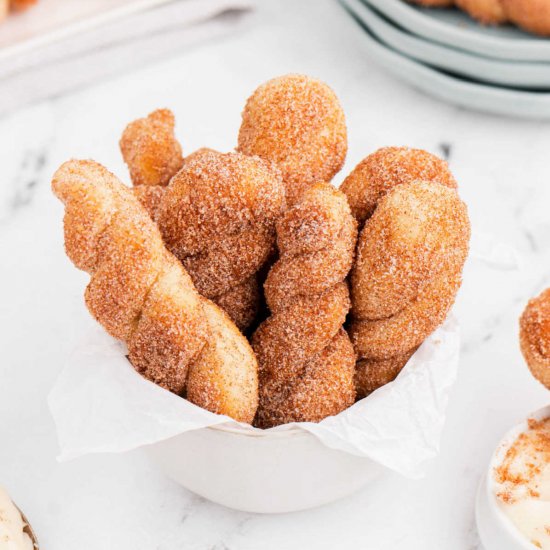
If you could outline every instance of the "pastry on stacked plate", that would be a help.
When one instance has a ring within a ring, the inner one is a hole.
[[[371,58],[402,79],[425,92],[438,98],[461,106],[492,113],[538,119],[550,119],[550,38],[543,36],[544,28],[540,26],[546,18],[550,32],[550,1],[545,9],[537,8],[537,26],[530,26],[528,19],[515,17],[513,12],[503,11],[499,20],[484,18],[471,9],[464,11],[449,1],[418,0],[413,3],[402,0],[339,0],[364,31],[364,41]],[[502,6],[517,4],[519,0],[494,0],[493,5]],[[540,4],[541,0],[521,0],[524,6]],[[475,1],[465,2],[461,0],[457,5],[474,5]]]

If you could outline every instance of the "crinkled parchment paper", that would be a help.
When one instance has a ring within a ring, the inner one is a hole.
[[[105,334],[101,327],[95,325],[73,351],[49,396],[49,405],[56,424],[61,448],[60,460],[71,459],[85,454],[102,452],[119,453],[161,441],[184,432],[221,424],[238,425],[232,419],[206,411],[146,380],[136,373],[127,359],[125,346]],[[459,352],[459,335],[456,321],[451,318],[423,343],[396,379],[338,415],[317,423],[296,423],[270,429],[280,431],[295,427],[310,432],[328,447],[359,456],[367,457],[408,477],[418,477],[422,474],[428,461],[437,455],[449,392],[456,376]],[[250,426],[240,424],[241,429],[257,430]]]

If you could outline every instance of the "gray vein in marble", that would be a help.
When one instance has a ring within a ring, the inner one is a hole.
[[[508,321],[506,314],[515,309],[519,304],[524,305],[530,297],[537,295],[542,289],[550,286],[550,275],[544,275],[535,283],[531,285],[529,289],[525,289],[521,295],[515,297],[508,302],[507,307],[500,310],[491,316],[486,318],[484,322],[484,330],[480,331],[479,335],[475,338],[464,339],[461,348],[461,353],[469,353],[476,350],[483,344],[490,341],[495,335],[497,331],[504,323]]]
[[[43,178],[43,173],[47,160],[47,148],[38,148],[36,149],[30,149],[24,152],[17,174],[14,180],[12,193],[8,195],[6,211],[0,221],[3,222],[12,217],[18,211],[31,203],[36,192],[38,184]]]
[[[453,147],[453,144],[449,142],[443,142],[439,143],[438,148],[440,150],[443,157],[447,162],[451,159]]]

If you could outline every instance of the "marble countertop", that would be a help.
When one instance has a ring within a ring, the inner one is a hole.
[[[331,548],[467,550],[478,548],[473,506],[476,488],[498,439],[512,424],[550,401],[548,393],[531,378],[518,350],[517,319],[528,298],[550,285],[550,163],[550,125],[489,116],[452,107],[425,96],[393,79],[368,60],[362,47],[361,32],[333,0],[259,1],[251,22],[237,33],[191,48],[129,73],[21,109],[0,118],[0,319],[2,355],[0,362],[0,479],[30,519],[45,549],[221,550]],[[404,144],[421,147],[448,157],[470,211],[474,233],[515,252],[518,265],[501,265],[475,252],[467,265],[464,284],[455,309],[462,327],[463,341],[459,377],[452,394],[440,454],[425,479],[411,482],[392,475],[351,497],[322,508],[289,515],[263,516],[231,511],[203,500],[164,478],[140,451],[114,456],[90,456],[67,463],[56,463],[57,440],[45,400],[74,342],[90,321],[81,297],[88,276],[75,270],[63,254],[60,206],[50,193],[49,180],[56,167],[69,157],[92,157],[128,180],[116,143],[125,123],[162,105],[174,109],[178,120],[177,132],[187,152],[204,145],[225,150],[234,147],[245,97],[263,80],[287,72],[305,72],[323,79],[335,89],[347,113],[350,146],[344,175],[363,157],[380,146]]]

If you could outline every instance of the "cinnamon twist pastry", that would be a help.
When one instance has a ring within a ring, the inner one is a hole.
[[[158,211],[166,190],[166,186],[158,184],[159,185],[138,185],[132,188],[134,194],[153,220],[156,220],[157,214]],[[183,161],[182,165],[189,160],[201,155],[205,152],[213,150],[206,148],[201,148],[187,156]]]
[[[456,188],[457,184],[445,161],[423,150],[404,147],[386,147],[380,149],[363,159],[346,178],[342,184],[341,189],[347,196],[351,209],[361,228],[374,212],[381,198],[396,186],[419,180],[431,182],[438,182],[450,188]],[[355,379],[358,398],[362,398],[378,388],[393,380],[406,364],[416,347],[411,350],[401,351],[395,355],[381,359],[370,358],[358,360]],[[367,294],[370,290],[358,288],[357,294]],[[383,288],[377,290],[384,292]]]
[[[239,133],[237,150],[247,155],[256,155],[270,162],[274,162],[280,169],[286,186],[287,201],[290,205],[297,199],[304,188],[318,181],[329,182],[342,167],[347,153],[347,134],[344,113],[336,95],[325,83],[304,75],[292,74],[270,80],[258,87],[248,100],[242,114],[242,122]]]
[[[215,413],[225,414],[244,422],[252,422],[257,406],[257,362],[247,341],[219,308],[199,295],[182,264],[166,250],[158,229],[130,190],[102,166],[92,161],[69,161],[61,166],[55,174],[52,183],[53,192],[65,205],[64,227],[66,253],[76,266],[92,275],[85,295],[86,303],[91,313],[111,335],[126,342],[130,361],[139,372],[152,381],[177,394],[182,394],[187,388],[187,399]]]
[[[183,163],[182,149],[174,134],[175,118],[172,112],[167,109],[158,109],[151,113],[147,117],[138,119],[128,124],[123,133],[119,142],[121,153],[128,167],[133,185],[166,186],[170,180],[180,169]]]
[[[447,0],[408,0],[426,6],[450,6],[455,5],[466,12],[472,17],[485,24],[497,24],[512,23],[530,32],[545,36],[550,35],[550,5],[547,0]]]
[[[155,220],[159,208],[166,189],[164,186],[156,185],[138,185],[131,190],[152,219]]]
[[[134,193],[150,215],[154,219],[166,186],[170,180],[179,170],[183,164],[182,149],[174,134],[175,118],[172,112],[167,109],[158,109],[151,113],[147,117],[138,119],[127,125],[121,137],[119,144],[123,158],[128,167],[134,188]]]
[[[533,376],[550,390],[550,289],[547,289],[537,297],[529,301],[520,319],[520,344],[523,355]]]
[[[236,153],[224,154],[204,149],[187,158],[182,169],[172,180],[165,192],[158,210],[156,219],[168,249],[181,260],[191,276],[199,292],[222,307],[241,329],[246,329],[255,318],[260,301],[257,274],[271,254],[275,240],[275,222],[285,207],[284,187],[279,175],[260,159]]]
[[[352,212],[362,228],[365,221],[373,214],[380,199],[395,186],[416,181],[435,181],[451,188],[457,188],[456,181],[449,169],[446,161],[424,150],[405,147],[385,147],[379,149],[362,160],[345,179],[340,188],[347,196]]]
[[[353,381],[355,358],[353,348],[343,325],[350,306],[349,293],[345,279],[352,265],[357,234],[357,226],[344,195],[327,184],[319,183],[307,188],[298,202],[286,212],[277,223],[277,241],[280,257],[269,272],[264,288],[271,315],[258,329],[253,336],[253,347],[258,357],[260,378],[260,402],[255,424],[264,428],[290,422],[306,421],[317,422],[330,415],[337,414],[352,404],[355,396]]]
[[[357,395],[357,399],[362,399],[377,389],[393,381],[401,371],[416,350],[418,348],[415,348],[403,354],[396,355],[385,359],[363,359],[357,362],[356,367],[354,380]]]
[[[356,351],[360,359],[384,359],[405,354],[416,347],[444,321],[460,286],[462,269],[467,256],[470,228],[466,207],[455,191],[437,183],[425,182],[414,182],[396,186],[380,200],[374,213],[365,225],[360,235],[357,248],[357,258],[351,276],[353,306],[351,332]]]

